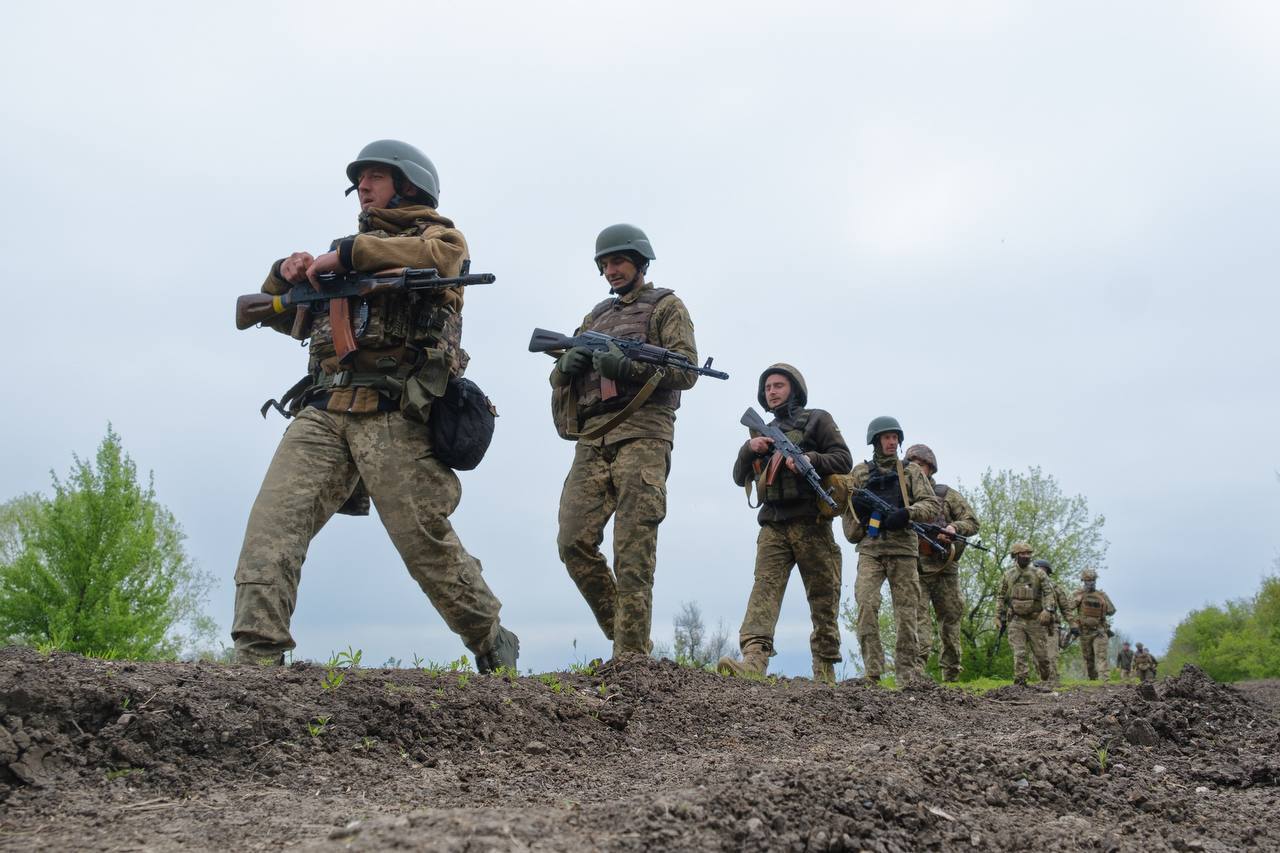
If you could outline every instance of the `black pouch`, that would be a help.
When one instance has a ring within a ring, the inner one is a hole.
[[[497,412],[490,400],[473,381],[463,378],[449,378],[444,395],[434,400],[430,408],[428,423],[434,456],[453,470],[472,470],[480,464],[492,440]]]

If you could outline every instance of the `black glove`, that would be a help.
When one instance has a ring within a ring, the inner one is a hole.
[[[905,529],[909,522],[909,511],[905,508],[899,508],[891,512],[881,523],[881,528],[886,531],[896,531]]]
[[[582,347],[573,347],[564,353],[557,362],[557,367],[562,374],[573,376],[579,375],[590,368],[592,360],[592,354],[589,349]]]
[[[868,519],[874,510],[874,505],[868,498],[861,494],[856,494],[852,499],[852,505],[859,518],[865,521]]]

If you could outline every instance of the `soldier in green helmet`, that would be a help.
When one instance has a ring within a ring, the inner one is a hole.
[[[289,629],[303,562],[311,540],[362,483],[410,573],[448,625],[473,653],[481,673],[517,665],[518,638],[499,623],[500,604],[484,580],[480,562],[466,551],[448,520],[462,494],[457,475],[434,456],[426,419],[432,399],[441,395],[450,376],[462,376],[468,358],[460,343],[463,294],[461,287],[429,293],[399,293],[366,302],[354,362],[340,369],[328,313],[317,313],[310,323],[308,375],[289,393],[291,422],[273,458],[249,518],[235,575],[236,597],[232,634],[238,661],[279,663],[295,645]],[[467,242],[451,221],[436,210],[439,188],[435,166],[418,148],[398,140],[379,140],[366,145],[345,171],[360,204],[357,234],[335,240],[326,254],[294,253],[274,263],[261,290],[277,296],[325,272],[375,272],[394,267],[436,268],[442,276],[457,276],[468,257]],[[269,325],[287,333],[296,318],[287,312]],[[403,405],[411,384],[423,390],[412,407]]]
[[[1087,676],[1092,680],[1109,680],[1110,666],[1108,655],[1110,631],[1108,619],[1115,614],[1116,608],[1106,593],[1096,587],[1097,571],[1090,567],[1081,572],[1082,587],[1072,595],[1072,631],[1079,636]]]
[[[815,491],[797,472],[794,464],[772,448],[772,439],[754,434],[739,449],[732,474],[735,483],[749,490],[754,482],[760,499],[758,540],[753,584],[740,632],[741,663],[727,657],[720,660],[718,668],[724,674],[763,676],[774,653],[774,633],[792,567],[798,566],[810,607],[813,629],[810,639],[814,680],[835,683],[835,663],[841,659],[838,613],[841,584],[841,552],[832,535],[832,513],[824,515]],[[780,362],[767,368],[759,378],[757,399],[791,441],[805,453],[819,476],[849,473],[853,457],[831,415],[824,410],[807,408],[808,386],[798,368]]]
[[[571,347],[558,359],[550,375],[553,415],[560,435],[576,441],[575,455],[561,494],[557,543],[561,560],[592,611],[604,635],[613,642],[613,654],[648,654],[652,647],[650,636],[658,527],[666,513],[666,483],[681,392],[692,387],[698,375],[690,371],[657,367],[631,360],[615,346],[604,352]],[[596,239],[594,259],[599,272],[609,285],[610,295],[587,313],[574,334],[595,330],[615,337],[655,344],[697,362],[693,325],[684,303],[670,290],[645,281],[646,269],[656,256],[647,235],[635,225],[619,224],[603,229]],[[604,527],[613,518],[613,568],[600,550]],[[656,375],[651,395],[624,417],[624,412]]]
[[[1015,564],[1002,576],[997,599],[997,626],[1005,625],[1014,655],[1014,684],[1026,685],[1029,673],[1028,652],[1033,657],[1041,680],[1052,684],[1056,679],[1050,668],[1046,646],[1047,628],[1057,622],[1052,583],[1042,569],[1031,564],[1032,548],[1027,542],[1017,542],[1009,548]]]
[[[897,454],[905,436],[898,420],[884,415],[869,422],[866,439],[873,449],[873,458],[856,464],[851,475],[852,487],[872,492],[894,508],[888,516],[880,519],[873,504],[855,494],[843,516],[843,530],[849,541],[857,543],[858,563],[854,589],[858,638],[867,681],[877,684],[885,669],[885,656],[879,634],[879,614],[883,584],[888,580],[894,612],[896,639],[894,663],[899,683],[907,683],[922,677],[916,623],[922,600],[918,572],[918,537],[909,527],[910,522],[933,522],[942,506],[926,476],[916,463],[909,460],[904,464]]]

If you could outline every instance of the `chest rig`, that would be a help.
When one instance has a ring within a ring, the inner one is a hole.
[[[674,293],[670,288],[647,288],[639,291],[636,298],[628,303],[616,298],[606,299],[593,308],[590,317],[583,330],[601,332],[617,338],[646,343],[658,343],[650,339],[650,325],[652,316],[659,302]],[[643,386],[639,383],[617,380],[617,395],[607,400],[601,398],[601,375],[592,368],[574,379],[580,419],[622,409],[638,394]],[[674,409],[679,407],[681,394],[678,390],[657,388],[647,402]]]
[[[1017,616],[1034,616],[1039,614],[1042,609],[1041,592],[1041,583],[1037,575],[1032,570],[1022,570],[1013,580],[1010,587],[1010,607]]]
[[[868,468],[868,479],[863,487],[877,496],[896,509],[905,507],[903,493],[905,485],[900,483],[896,465],[887,469],[881,468],[874,460],[866,461]]]
[[[1087,591],[1082,594],[1080,604],[1080,626],[1087,628],[1095,628],[1101,625],[1105,616],[1105,603],[1102,595],[1095,591],[1091,592]]]
[[[764,503],[784,503],[813,498],[813,491],[799,476],[791,472],[782,461],[781,454],[775,453],[773,457],[767,460],[760,460],[755,463],[757,478],[757,494]],[[816,449],[805,443],[805,429],[810,417],[810,412],[806,411],[795,418],[784,432],[788,439],[802,450],[806,451]]]

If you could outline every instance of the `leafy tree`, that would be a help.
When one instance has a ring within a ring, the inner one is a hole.
[[[1185,663],[1195,664],[1220,681],[1280,677],[1280,574],[1264,577],[1259,591],[1252,597],[1230,601],[1221,606],[1213,605],[1191,612],[1177,626],[1165,657],[1160,663],[1160,671],[1165,674],[1177,673]],[[1280,559],[1275,568],[1280,569]]]
[[[736,645],[732,643],[729,633],[721,619],[714,633],[708,635],[700,608],[696,602],[684,602],[673,620],[674,630],[674,659],[681,663],[703,668],[715,665],[722,656],[729,655],[737,656]]]
[[[65,482],[53,474],[53,497],[23,495],[0,506],[0,639],[97,656],[141,659],[173,657],[186,645],[211,638],[217,627],[199,611],[213,579],[194,565],[183,549],[184,534],[172,514],[156,501],[152,477],[145,488],[139,485],[135,463],[124,453],[119,437],[110,426],[92,463],[73,455],[74,463]],[[185,636],[176,632],[183,624],[190,630]]]

